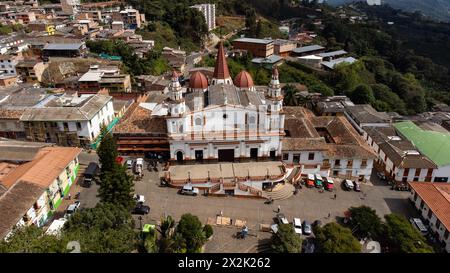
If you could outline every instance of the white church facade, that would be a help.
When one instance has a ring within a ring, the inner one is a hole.
[[[169,98],[167,102],[168,114],[166,118],[168,136],[170,147],[170,158],[172,162],[239,162],[254,159],[281,159],[281,139],[284,135],[284,126],[283,101],[277,67],[274,68],[269,86],[263,89],[256,89],[249,73],[245,71],[240,72],[233,81],[230,76],[222,42],[220,43],[214,73],[209,83],[205,75],[198,71],[191,75],[189,87],[185,90],[178,81],[178,75],[174,72],[169,88]]]

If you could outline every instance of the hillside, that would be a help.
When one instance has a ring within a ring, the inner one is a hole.
[[[394,8],[403,10],[411,12],[418,11],[422,12],[426,16],[439,20],[446,21],[450,21],[450,0],[381,0],[382,4],[387,4]],[[355,2],[355,0],[327,0],[326,2],[331,5],[340,5]]]

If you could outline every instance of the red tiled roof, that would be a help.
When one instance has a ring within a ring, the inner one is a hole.
[[[189,87],[195,89],[207,89],[208,87],[208,81],[205,75],[199,71],[194,71],[196,72],[193,72],[190,78]]]
[[[242,71],[235,77],[234,82],[235,86],[239,87],[240,88],[249,88],[254,87],[253,79],[252,78],[250,74],[246,71]]]
[[[420,197],[427,205],[432,211],[447,230],[450,230],[450,184],[444,183],[418,182],[409,182],[411,187]]]
[[[228,67],[225,55],[223,46],[223,42],[222,41],[219,43],[219,47],[213,77],[217,79],[225,79],[230,78],[229,70]]]

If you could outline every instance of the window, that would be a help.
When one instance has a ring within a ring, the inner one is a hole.
[[[350,167],[354,166],[353,165],[353,160],[348,160],[347,162],[347,166]]]
[[[409,172],[409,168],[405,168],[403,174],[403,176],[408,176]]]
[[[340,161],[341,160],[337,159],[335,161],[335,166],[340,166]]]
[[[447,240],[449,236],[449,232],[450,234],[449,230],[446,230],[444,234],[444,238]]]
[[[195,120],[195,125],[199,125],[198,126],[202,125],[202,119],[199,117],[198,116]]]
[[[284,153],[283,156],[283,160],[287,161],[289,158],[289,154],[288,153]]]
[[[255,122],[255,117],[254,116],[250,116],[249,119],[249,124],[254,124]]]
[[[418,197],[418,195],[415,191],[414,196],[414,201],[416,201]]]
[[[68,130],[69,128],[68,127],[68,123],[66,122],[63,123],[64,130]]]
[[[315,154],[316,153],[309,153],[308,156],[308,160],[314,160]]]
[[[294,154],[293,157],[293,163],[299,163],[300,159],[300,154]]]
[[[416,169],[415,172],[415,176],[420,176],[421,169]]]
[[[432,216],[432,210],[429,210],[428,213],[428,215],[427,215],[430,220]]]
[[[361,167],[367,166],[367,159],[362,159],[361,163]]]
[[[419,177],[414,177],[413,181],[417,182],[418,180],[419,182]],[[406,180],[408,179],[406,178],[405,178]]]
[[[80,122],[77,122],[77,130],[81,130],[82,129],[81,124]]]
[[[438,230],[441,226],[441,221],[440,223],[439,219],[436,219],[436,227]]]

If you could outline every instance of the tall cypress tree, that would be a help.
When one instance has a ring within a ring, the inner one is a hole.
[[[114,167],[118,155],[116,142],[112,135],[113,134],[108,133],[106,127],[102,126],[101,133],[102,139],[98,148],[97,153],[99,157],[99,161],[101,165],[101,173],[100,177],[103,177],[106,172],[111,171]]]

